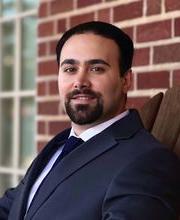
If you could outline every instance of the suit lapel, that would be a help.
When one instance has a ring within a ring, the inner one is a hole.
[[[131,113],[130,115],[123,119],[115,123],[111,126],[102,132],[81,145],[68,155],[50,172],[40,188],[33,201],[28,212],[28,217],[31,218],[42,205],[55,190],[59,185],[76,172],[84,166],[105,152],[116,146],[118,139],[126,139],[135,134],[142,126],[142,125],[136,113]]]

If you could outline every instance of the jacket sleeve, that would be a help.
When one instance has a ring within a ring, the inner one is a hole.
[[[4,194],[2,198],[0,198],[0,220],[7,220],[8,218],[9,213],[12,206],[14,200],[16,196],[21,188],[23,183],[21,182],[16,188],[12,188],[7,190]]]
[[[102,219],[105,220],[175,220],[177,219],[180,202],[180,161],[176,156],[165,149],[155,149],[137,158],[130,164],[116,175],[109,186],[105,197],[102,209]]]
[[[34,160],[27,170],[25,175],[18,185],[17,186],[13,188],[7,189],[2,198],[0,198],[0,220],[7,220],[11,209],[14,201],[16,198],[22,194],[22,189],[23,189],[27,178],[30,170],[35,160]]]

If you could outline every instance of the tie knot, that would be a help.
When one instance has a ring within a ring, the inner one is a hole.
[[[80,138],[73,136],[71,136],[66,140],[65,145],[67,144],[74,145],[79,145],[84,142],[83,141],[81,138]]]
[[[77,147],[84,142],[81,138],[78,138],[74,136],[71,136],[71,137],[67,139],[64,145],[61,155],[63,157],[65,156]]]

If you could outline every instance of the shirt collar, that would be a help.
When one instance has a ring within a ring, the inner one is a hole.
[[[127,110],[109,120],[97,125],[90,128],[81,133],[79,136],[76,135],[72,127],[70,133],[69,137],[72,136],[78,137],[82,139],[84,142],[88,140],[94,136],[98,134],[111,125],[117,121],[121,119],[127,115],[129,114],[129,110]]]

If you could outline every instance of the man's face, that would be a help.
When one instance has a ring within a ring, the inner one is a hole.
[[[130,85],[130,70],[124,77],[120,77],[119,62],[119,57],[120,55],[116,43],[112,40],[90,33],[83,34],[78,34],[73,36],[67,40],[62,49],[60,59],[59,76],[58,80],[60,97],[62,103],[72,122],[78,125],[94,125],[107,120],[115,116],[124,111],[125,105],[125,95]]]

